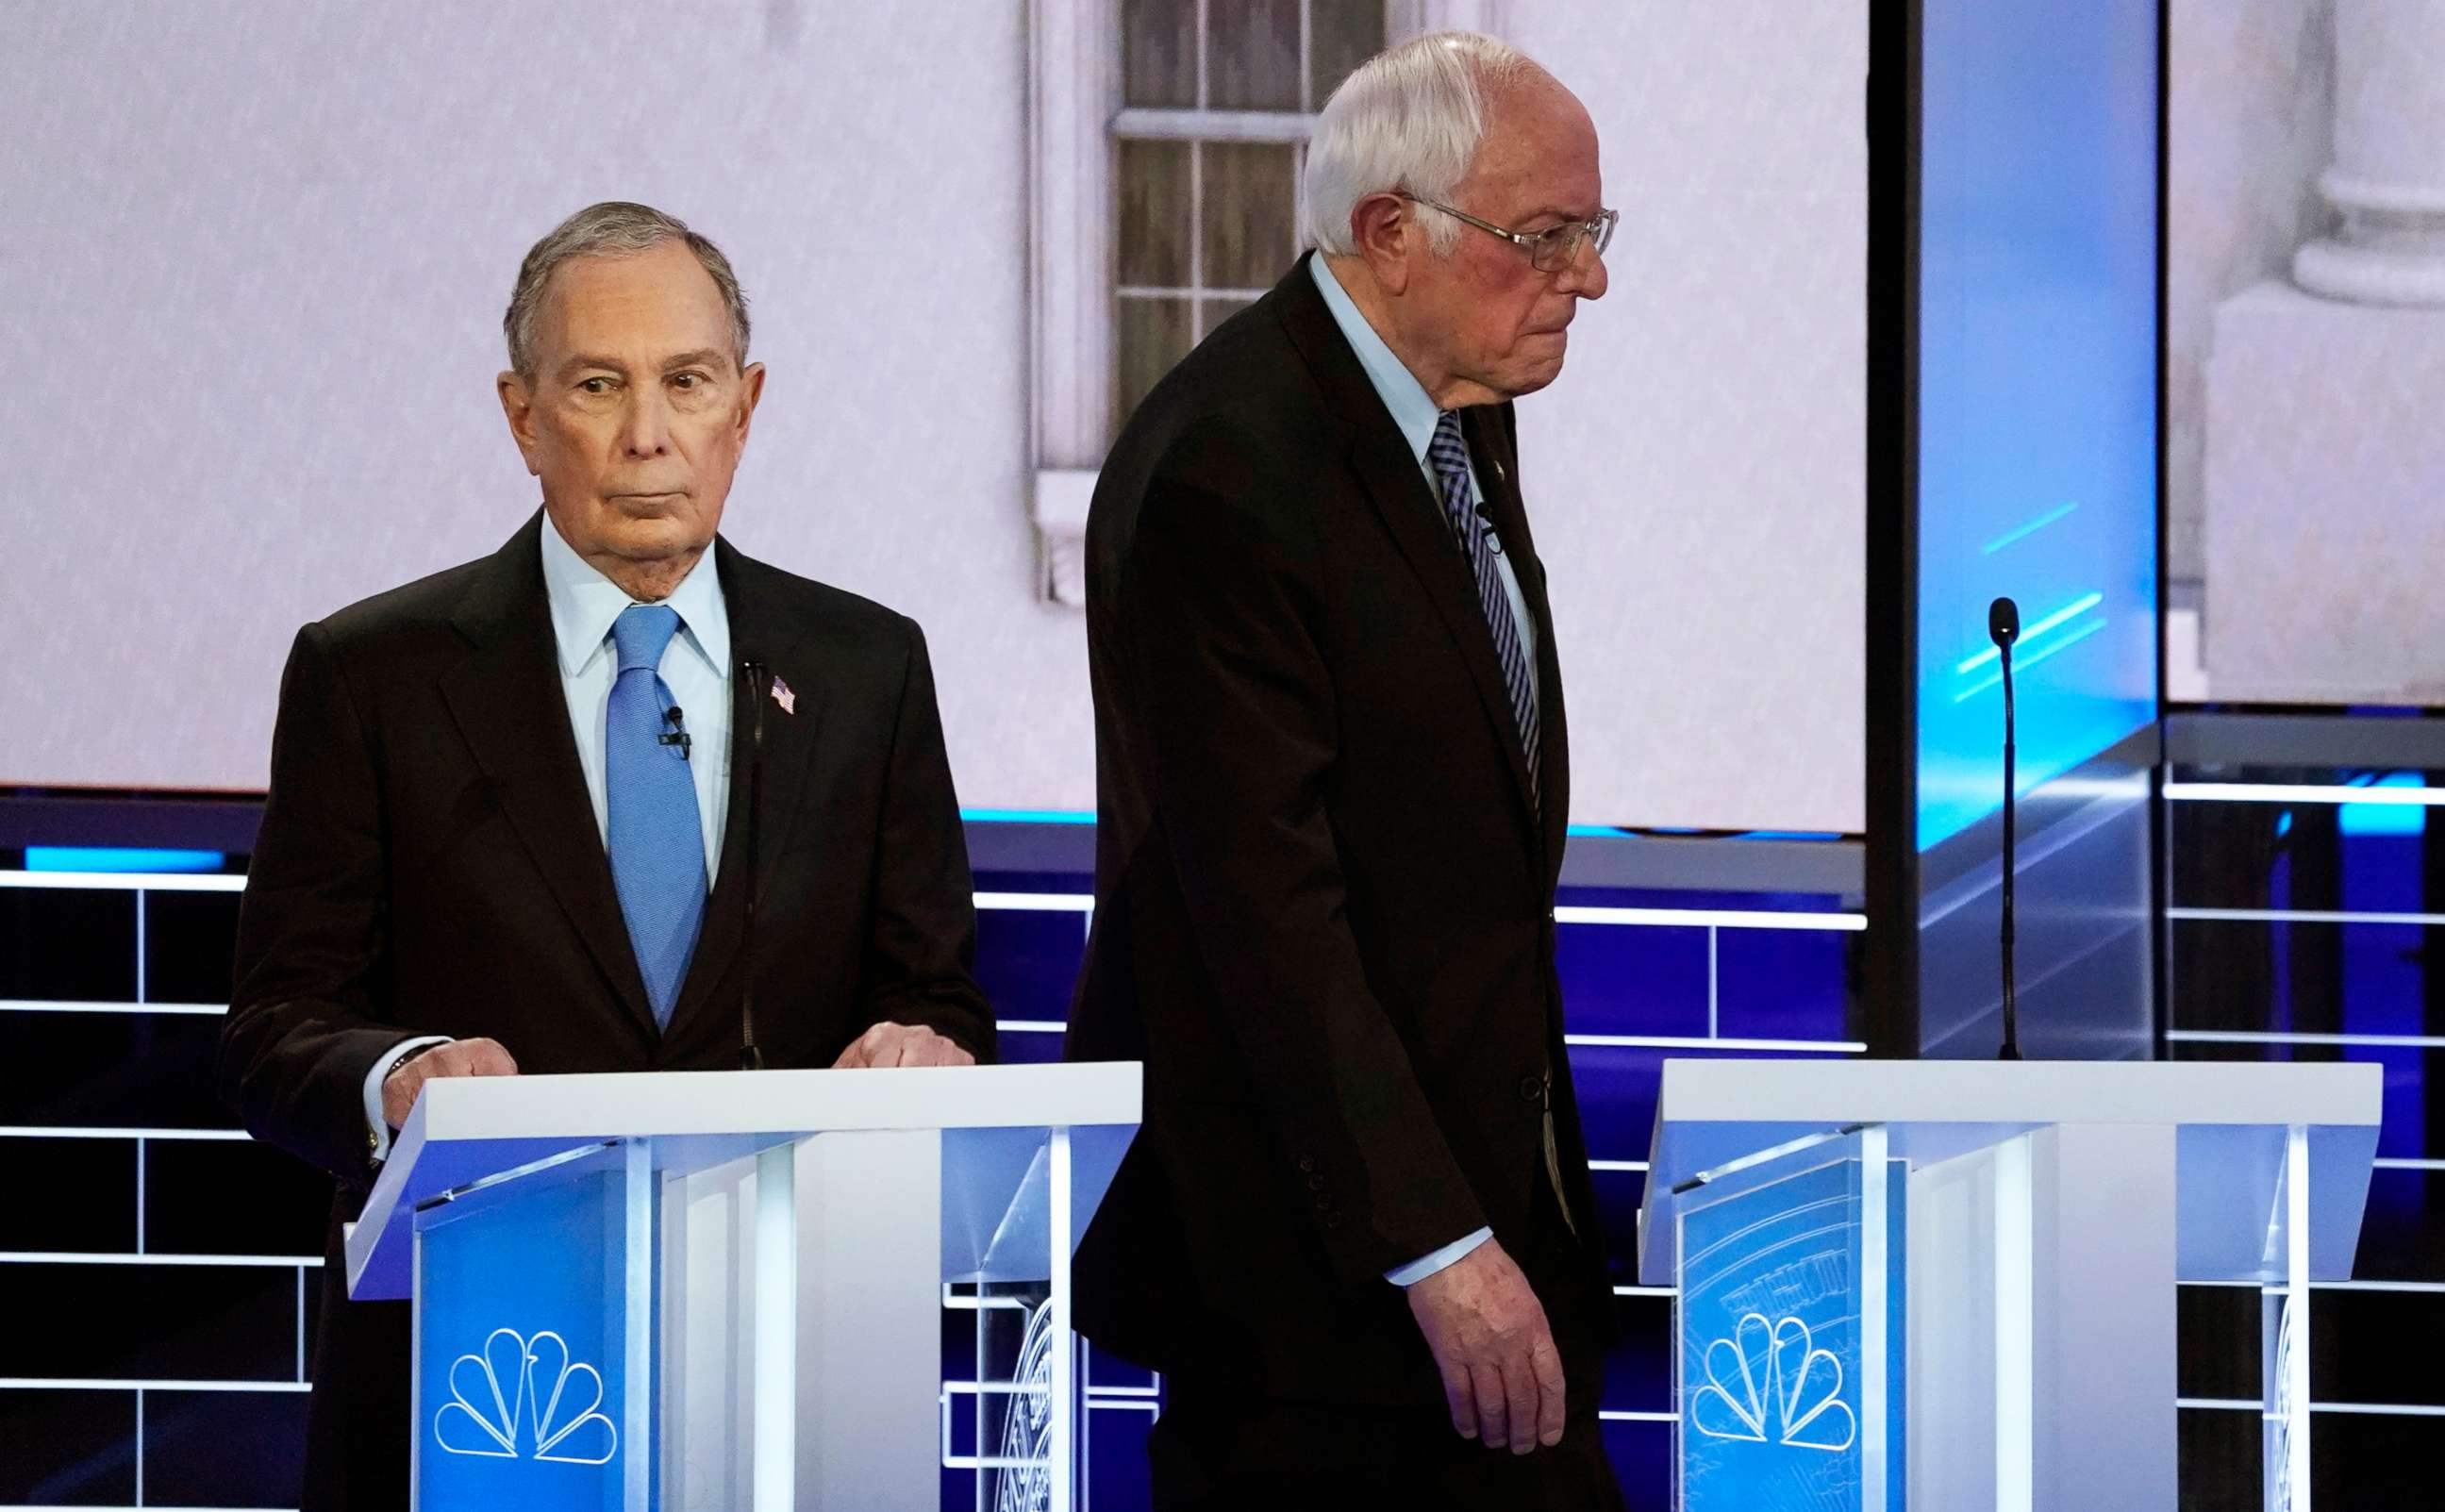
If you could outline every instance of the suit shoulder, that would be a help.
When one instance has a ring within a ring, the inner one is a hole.
[[[923,639],[923,630],[916,620],[872,599],[739,553],[732,556],[737,581],[728,590],[758,593],[778,606],[790,619],[834,641],[881,648],[902,646]]]
[[[306,633],[315,635],[329,648],[343,653],[374,649],[433,630],[446,628],[453,612],[493,560],[488,557],[463,563],[353,603],[306,626]]]

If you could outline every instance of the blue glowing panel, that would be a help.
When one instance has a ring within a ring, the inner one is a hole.
[[[1903,1506],[1906,1335],[1903,1303],[1906,1166],[1889,1162],[1885,1295],[1888,1343],[1879,1380],[1870,1380],[1862,1353],[1863,1263],[1860,1161],[1832,1157],[1704,1204],[1684,1204],[1680,1220],[1681,1296],[1677,1347],[1680,1506],[1684,1512],[1867,1512],[1863,1477],[1872,1453],[1881,1457],[1886,1491],[1880,1512]],[[1863,1433],[1865,1392],[1883,1387],[1885,1434],[1873,1445]]]
[[[600,1172],[533,1186],[424,1228],[419,1235],[420,1331],[417,1349],[416,1470],[420,1506],[429,1507],[515,1506],[532,1512],[610,1512],[622,1505],[624,1451],[644,1451],[623,1443],[626,1314],[625,1181],[619,1172]]]
[[[1918,319],[1918,845],[1925,849],[2000,809],[2003,711],[1998,658],[1988,638],[1988,604],[2001,594],[2017,600],[2025,631],[2015,658],[2022,792],[2075,768],[2156,717],[2156,5],[2146,0],[1925,0]]]

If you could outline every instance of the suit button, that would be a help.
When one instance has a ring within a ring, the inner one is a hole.
[[[1329,1229],[1337,1229],[1342,1226],[1342,1220],[1339,1214],[1330,1214],[1324,1219],[1325,1226]]]
[[[1315,1205],[1319,1212],[1331,1213],[1336,1205],[1334,1199],[1329,1195],[1318,1197],[1316,1201]]]
[[[1521,1077],[1519,1087],[1521,1096],[1527,1101],[1540,1101],[1543,1091],[1543,1082],[1541,1077],[1532,1074]]]
[[[1316,1161],[1312,1157],[1301,1157],[1297,1163],[1297,1167],[1302,1172],[1315,1172],[1316,1166]]]
[[[1326,1179],[1321,1174],[1309,1176],[1307,1183],[1308,1187],[1313,1191],[1320,1192],[1324,1190],[1327,1185]]]

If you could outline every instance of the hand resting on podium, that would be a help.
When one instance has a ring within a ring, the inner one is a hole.
[[[515,1061],[497,1040],[482,1037],[437,1043],[395,1066],[383,1078],[381,1090],[383,1116],[393,1130],[403,1127],[424,1082],[437,1077],[511,1075],[519,1073]]]
[[[925,1026],[885,1021],[874,1024],[849,1046],[836,1060],[832,1069],[877,1069],[897,1067],[966,1066],[975,1064],[974,1056],[953,1040]]]

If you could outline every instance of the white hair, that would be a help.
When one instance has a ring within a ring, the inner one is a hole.
[[[1448,201],[1467,173],[1484,135],[1487,87],[1506,85],[1540,70],[1532,60],[1502,41],[1476,32],[1440,32],[1393,47],[1360,65],[1334,93],[1318,114],[1302,177],[1299,230],[1304,243],[1333,256],[1356,252],[1350,218],[1358,201],[1370,195],[1396,191],[1419,200]],[[1461,224],[1446,214],[1422,215],[1431,252],[1448,256],[1460,234]]]

